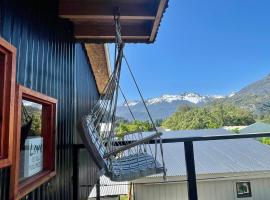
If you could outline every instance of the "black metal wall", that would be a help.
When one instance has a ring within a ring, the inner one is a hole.
[[[17,74],[16,78],[17,82],[27,87],[58,99],[57,150],[57,176],[52,180],[30,193],[26,199],[34,199],[69,200],[73,199],[73,144],[76,131],[76,124],[78,119],[88,110],[98,96],[97,90],[93,76],[83,48],[81,44],[75,44],[72,34],[72,27],[69,22],[62,20],[57,17],[58,2],[53,0],[0,0],[0,35],[5,39],[14,45],[17,49]],[[84,152],[77,156],[84,161],[78,168],[79,170],[93,174],[93,176],[84,177],[78,180],[89,185],[96,181],[97,168],[96,167],[87,153]],[[7,200],[9,187],[9,168],[0,169],[0,200]],[[86,199],[88,194],[80,194],[82,199]],[[92,168],[86,170],[87,166],[92,166]]]
[[[93,74],[91,70],[88,66],[88,59],[82,54],[76,54],[76,65],[81,67],[77,67],[76,74],[77,78],[76,85],[80,87],[76,87],[77,103],[77,114],[76,116],[78,120],[84,115],[89,113],[89,108],[94,105],[97,99],[98,94],[97,90],[93,90],[93,88],[96,88],[96,84],[95,80],[93,76],[89,76],[89,74]],[[78,154],[79,153],[77,162],[79,167],[78,172],[78,184],[77,186],[79,199],[85,199],[89,196],[89,192],[94,186],[99,175],[98,173],[99,171],[97,167],[89,155],[86,149],[77,149]],[[76,52],[84,50],[81,45],[76,45]]]

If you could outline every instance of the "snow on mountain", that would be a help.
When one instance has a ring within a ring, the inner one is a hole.
[[[175,95],[163,95],[160,97],[153,98],[146,100],[146,104],[148,105],[152,105],[162,103],[171,103],[175,101],[187,101],[195,104],[208,102],[210,98],[211,99],[217,99],[224,98],[224,96],[217,95],[209,96],[202,96],[196,93],[183,93],[185,94]],[[139,101],[132,101],[128,102],[129,106],[134,106],[141,102]],[[123,105],[126,106],[126,104]]]
[[[134,106],[138,104],[139,103],[141,102],[139,101],[129,101],[128,100],[126,105],[126,103],[125,102],[123,106],[127,106],[128,103],[129,106]]]
[[[201,106],[216,99],[225,98],[225,97],[218,95],[209,96],[211,95],[204,96],[196,93],[182,93],[184,94],[174,95],[170,95],[166,94],[159,97],[153,98],[148,99],[145,101],[149,109],[151,114],[154,119],[163,119],[169,116],[174,112],[181,106],[188,105],[196,105]],[[129,101],[128,104],[131,108],[134,115],[135,115],[136,119],[144,120],[148,120],[148,117],[146,111],[142,102],[137,100],[133,101]],[[124,104],[118,106],[117,109],[117,116],[127,119],[131,119],[131,116],[128,109],[127,110],[127,106],[124,102]]]
[[[234,92],[232,93],[227,97],[232,97],[237,93]]]
[[[220,95],[211,95],[213,96],[208,96],[213,98],[216,99],[222,99],[227,97]]]

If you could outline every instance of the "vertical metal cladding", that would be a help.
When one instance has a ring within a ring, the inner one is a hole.
[[[77,67],[76,74],[77,78],[76,85],[81,87],[76,87],[77,103],[77,113],[76,117],[79,121],[82,116],[83,116],[89,113],[90,109],[96,101],[99,95],[97,89],[96,83],[93,75],[89,77],[89,74],[93,74],[92,70],[88,67],[89,65],[89,60],[82,54],[77,53],[76,56],[76,65],[82,67]],[[78,195],[79,199],[86,199],[89,195],[90,190],[93,188],[96,182],[99,175],[99,171],[97,167],[88,152],[84,149],[79,149],[78,162]],[[80,45],[76,45],[76,51],[85,51],[85,49]]]
[[[75,45],[72,34],[72,26],[67,22],[57,17],[58,1],[54,1],[42,0],[38,1],[30,0],[0,0],[0,33],[2,37],[14,45],[17,49],[17,83],[21,84],[27,87],[58,99],[57,147],[57,176],[49,182],[43,185],[32,192],[24,199],[59,200],[69,200],[73,199],[73,146],[74,136],[76,132],[76,120],[86,112],[91,106],[98,96],[97,90],[93,76],[83,48],[81,44]],[[88,154],[84,152],[78,156],[83,162],[79,168],[83,173],[90,172],[91,176],[88,174],[86,180],[84,176],[79,181],[86,181],[88,185],[96,181],[97,169]],[[7,200],[9,187],[9,168],[0,169],[0,200]],[[85,171],[86,165],[93,167]],[[85,198],[89,193],[82,195],[83,200]]]

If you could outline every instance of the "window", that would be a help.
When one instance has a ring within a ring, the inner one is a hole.
[[[55,99],[31,90],[20,85],[17,85],[16,90],[16,113],[15,111],[16,118],[16,151],[14,159],[14,166],[12,166],[12,178],[11,185],[12,195],[14,195],[14,199],[18,199],[24,196],[45,182],[52,178],[56,174],[55,169],[55,137],[56,115],[56,105],[57,101]]]
[[[14,99],[15,87],[16,53],[16,49],[11,45],[0,37],[0,168],[2,168],[10,165],[12,160],[11,158],[12,154],[13,146],[13,139],[14,131],[13,127],[14,111]]]
[[[237,194],[237,198],[241,198],[252,197],[251,188],[250,182],[237,182],[236,185]]]

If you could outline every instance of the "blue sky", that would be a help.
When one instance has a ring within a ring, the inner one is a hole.
[[[262,78],[270,73],[270,0],[170,0],[169,5],[161,24],[155,44],[127,44],[125,48],[125,52],[144,95],[147,98],[158,96],[162,94],[177,94],[185,92],[197,92],[201,94],[212,94],[227,95],[240,89],[250,83]],[[134,87],[131,83],[129,75],[124,65],[121,77],[121,85],[128,99],[139,99]]]

